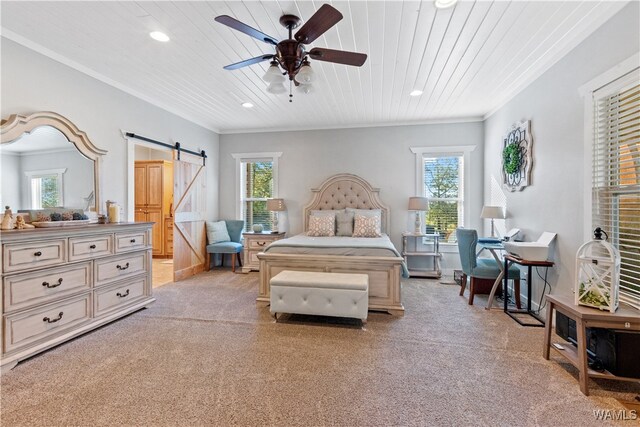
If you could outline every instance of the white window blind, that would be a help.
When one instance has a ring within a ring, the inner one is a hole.
[[[427,228],[431,227],[442,235],[442,241],[451,241],[452,236],[455,236],[454,230],[463,224],[464,200],[463,178],[464,172],[463,155],[442,153],[437,155],[425,154],[423,158],[424,195],[429,199],[429,208],[426,219]]]
[[[621,255],[620,300],[640,309],[640,83],[639,72],[636,70],[593,93],[594,112],[592,182],[592,228],[599,226],[608,233],[610,242],[619,249]]]
[[[271,230],[273,222],[273,214],[265,208],[267,199],[274,197],[274,163],[272,159],[252,159],[242,161],[240,170],[241,194],[241,206],[242,218],[245,222],[245,230],[251,231],[254,224],[259,224],[263,225],[264,230]]]

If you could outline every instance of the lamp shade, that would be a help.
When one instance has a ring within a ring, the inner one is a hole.
[[[410,197],[409,199],[408,210],[415,211],[424,211],[428,210],[429,202],[428,204],[428,199],[425,197]]]
[[[279,94],[286,93],[286,88],[283,83],[273,82],[267,86],[267,92],[273,94]]]
[[[286,208],[284,201],[284,199],[279,198],[276,198],[272,199],[268,199],[267,202],[267,210],[270,211],[284,211]]]
[[[313,82],[315,78],[315,74],[313,70],[307,61],[305,61],[300,69],[297,74],[295,78],[300,84],[309,84]]]
[[[276,61],[272,61],[270,66],[263,77],[263,80],[269,83],[278,83],[283,82],[286,80],[281,71]]]
[[[484,206],[481,213],[481,218],[486,219],[506,219],[506,210],[504,207],[496,206]]]

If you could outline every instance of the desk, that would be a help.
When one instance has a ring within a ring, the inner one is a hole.
[[[634,331],[640,331],[640,317],[638,311],[621,306],[615,313],[574,305],[574,296],[554,295],[547,295],[546,300],[548,304],[547,308],[543,355],[544,359],[549,360],[551,343],[552,318],[554,309],[576,321],[577,349],[570,345],[563,345],[563,350],[552,347],[579,370],[580,389],[583,394],[588,395],[588,377],[636,382],[640,382],[640,380],[634,378],[618,377],[606,371],[602,372],[597,372],[588,368],[588,360],[586,348],[586,328],[601,328]]]
[[[490,293],[486,309],[489,310],[493,305],[495,294],[497,290],[501,284],[504,276],[504,267],[501,259],[499,255],[498,256],[498,251],[504,251],[505,249],[502,242],[490,242],[484,243],[480,242],[476,245],[481,248],[477,255],[484,250],[488,250],[492,255],[496,261],[501,271],[499,275],[496,279]],[[505,296],[508,294],[504,294]]]
[[[508,310],[507,298],[504,299],[504,312],[508,314],[508,315],[522,326],[539,327],[544,327],[545,323],[539,316],[531,310],[532,288],[532,267],[543,267],[547,268],[551,267],[555,264],[550,261],[531,261],[518,258],[510,254],[504,256],[504,271],[508,271],[509,263],[515,263],[527,267],[528,271],[527,280],[527,308],[524,310]],[[533,317],[538,323],[524,323],[517,317],[513,314],[523,314],[523,313]],[[508,284],[507,276],[504,281],[504,291],[506,296]]]

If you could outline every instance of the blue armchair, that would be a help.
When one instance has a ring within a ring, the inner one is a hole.
[[[224,263],[224,254],[232,254],[232,271],[235,272],[236,258],[242,267],[242,261],[238,254],[242,253],[243,249],[242,236],[242,232],[244,228],[244,220],[225,220],[226,227],[230,238],[230,241],[211,243],[206,246],[207,256],[207,272],[211,267],[211,259],[213,254],[222,254],[221,265]]]
[[[467,278],[470,276],[469,305],[473,305],[473,302],[475,294],[486,294],[490,293],[494,283],[502,271],[495,259],[481,258],[477,258],[477,248],[478,236],[476,230],[458,228],[456,231],[459,253],[463,272],[461,289],[460,294],[462,296],[466,288]],[[514,281],[514,289],[517,308],[520,308],[520,271],[515,265],[511,265],[508,272],[508,277]]]

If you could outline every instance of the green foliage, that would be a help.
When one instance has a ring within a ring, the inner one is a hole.
[[[256,162],[254,163],[247,163],[246,180],[247,186],[246,193],[249,198],[260,199],[267,199],[273,197],[273,162]],[[266,208],[266,201],[247,201],[245,207],[246,211],[245,218],[245,229],[250,230],[253,224],[263,224],[268,231],[271,227],[271,214]]]
[[[41,180],[41,207],[44,208],[57,207],[59,203],[59,189],[57,185],[58,180],[54,177],[42,177]]]
[[[522,162],[522,152],[518,144],[509,144],[504,148],[502,153],[504,169],[507,174],[513,174],[517,173],[520,169]]]
[[[428,189],[428,198],[433,199],[459,198],[459,175],[460,171],[459,162],[457,157],[446,157],[444,158],[439,158],[425,167],[425,183]],[[430,200],[428,213],[426,217],[426,223],[434,226],[437,231],[443,235],[443,240],[448,240],[449,236],[458,226],[458,201]]]

